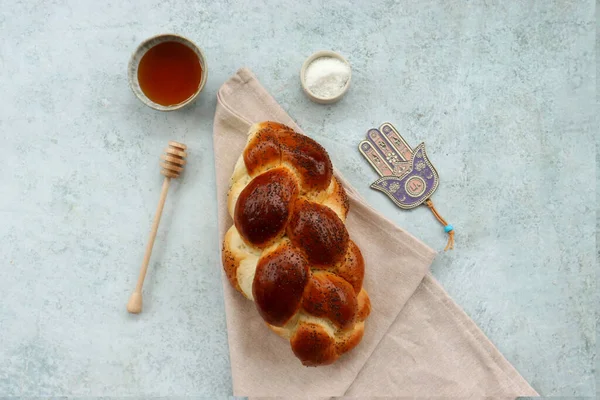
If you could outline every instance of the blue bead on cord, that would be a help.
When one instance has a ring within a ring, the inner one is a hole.
[[[454,230],[453,226],[449,224],[444,227],[445,232],[448,233]]]

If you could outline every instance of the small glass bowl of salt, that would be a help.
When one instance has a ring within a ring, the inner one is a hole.
[[[312,101],[323,104],[330,104],[336,102],[343,97],[349,88],[351,79],[351,69],[350,65],[346,59],[338,53],[331,51],[318,51],[307,58],[302,67],[300,75],[302,87],[307,95]]]

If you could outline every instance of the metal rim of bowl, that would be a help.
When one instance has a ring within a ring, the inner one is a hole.
[[[309,98],[315,102],[322,104],[331,104],[340,100],[346,93],[349,89],[352,75],[352,69],[350,64],[347,59],[338,53],[330,50],[322,50],[314,53],[305,60],[301,68],[300,75],[301,84],[304,91]],[[306,70],[313,61],[322,57],[331,57],[336,58],[344,62],[350,69],[350,74],[347,82],[342,90],[338,95],[328,98],[320,97],[311,92],[307,86],[306,87],[305,76]]]
[[[192,103],[198,96],[203,89],[206,83],[208,75],[208,69],[206,63],[206,59],[202,49],[189,39],[181,35],[170,33],[156,35],[148,38],[141,42],[133,52],[128,63],[128,79],[130,88],[138,99],[147,106],[159,111],[172,111],[180,109]],[[199,59],[202,70],[202,76],[198,88],[193,95],[181,103],[165,106],[154,102],[147,97],[141,89],[138,79],[137,73],[140,61],[147,51],[157,45],[169,41],[176,41],[185,45],[195,52]]]

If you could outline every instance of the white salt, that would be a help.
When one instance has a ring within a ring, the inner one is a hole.
[[[305,83],[310,92],[316,96],[322,98],[331,98],[341,93],[349,80],[351,71],[349,65],[341,60],[333,57],[320,57],[310,63],[305,72]]]

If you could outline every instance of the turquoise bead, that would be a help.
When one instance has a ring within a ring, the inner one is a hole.
[[[452,229],[454,229],[452,225],[448,224],[450,225],[446,225],[444,228],[445,232],[448,233],[452,231],[454,230]]]

